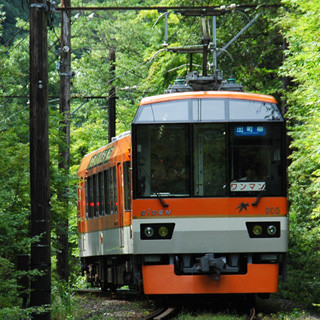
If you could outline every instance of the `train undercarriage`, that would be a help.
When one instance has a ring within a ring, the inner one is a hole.
[[[231,254],[209,254],[184,254],[176,255],[172,254],[154,255],[124,255],[87,257],[81,259],[83,275],[86,274],[87,281],[94,287],[99,287],[104,291],[114,291],[118,288],[125,286],[144,294],[188,294],[241,293],[268,293],[277,291],[278,276],[282,271],[285,261],[284,255],[279,253]],[[265,279],[260,279],[262,274]]]

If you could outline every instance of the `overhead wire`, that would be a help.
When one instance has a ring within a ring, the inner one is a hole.
[[[13,35],[10,39],[5,42],[3,46],[6,47],[8,46],[10,42],[14,40],[17,36],[24,28],[29,22],[29,20],[24,22],[26,23]]]
[[[93,100],[88,100],[83,103],[73,111],[70,114],[71,117],[73,115],[87,103]],[[106,98],[106,102],[108,102],[108,100],[112,97],[116,96],[117,92],[115,91],[112,95],[104,97]]]
[[[143,77],[132,72],[133,71],[143,65],[153,61],[153,60],[156,55],[164,50],[160,49],[162,50],[157,51],[152,57],[129,69],[128,69],[123,73],[107,81],[106,83],[102,84],[103,85],[107,85],[114,81],[115,80],[121,78],[127,74],[129,73],[135,76],[139,77],[143,79]],[[18,92],[24,89],[29,85],[27,84],[26,83],[23,87],[18,89],[12,93],[8,96],[0,96],[0,98],[13,98],[13,96],[16,96]],[[53,32],[57,39],[58,40],[54,42],[49,49],[49,50],[60,41],[59,37],[57,35],[55,28],[53,28]],[[26,36],[17,43],[14,47],[15,48],[19,46],[28,36],[28,34],[26,34]],[[28,20],[20,29],[16,34],[15,36],[19,33],[28,22]],[[56,60],[57,59],[53,59],[48,65],[51,66]],[[59,54],[53,53],[56,58],[57,58]],[[16,79],[16,80],[22,76],[19,75]],[[11,38],[10,41],[12,41]]]
[[[16,49],[19,45],[20,47],[20,44],[30,35],[28,33],[16,44],[15,45],[12,49]]]
[[[107,81],[106,83],[102,84],[103,85],[107,85],[114,81],[115,80],[121,78],[127,74],[130,73],[136,76],[143,78],[143,77],[133,73],[131,72],[133,71],[141,66],[150,62],[152,62],[156,55],[163,51],[165,51],[165,49],[160,49],[162,50],[157,51],[152,57],[144,61],[143,61],[134,67],[128,69],[123,73]],[[28,22],[27,20],[25,23],[12,38],[8,40],[6,44],[10,43],[21,31]],[[6,96],[6,97],[10,98],[14,96],[20,91],[27,87],[28,83],[21,88],[17,90],[8,96]],[[57,39],[57,40],[49,49],[49,50],[60,40],[58,36],[54,27],[53,28],[53,32]],[[16,44],[14,48],[18,47],[28,36],[28,33],[23,39]],[[50,63],[49,61],[49,66],[51,66],[56,60],[57,59],[53,59]],[[87,103],[88,102],[86,102],[76,109],[76,111],[82,107],[83,105]],[[177,32],[175,32],[170,38],[171,40],[173,36],[175,36]],[[59,54],[53,53],[56,57],[59,56],[57,55]],[[124,8],[117,8],[120,10],[124,10]],[[143,9],[139,7],[139,11]],[[94,10],[94,8],[90,8],[90,10]],[[64,7],[59,9],[64,10]],[[127,9],[132,10],[132,7]],[[4,99],[5,96],[0,97]],[[149,8],[143,8],[146,9],[151,9]],[[183,22],[180,22],[180,26],[181,24]],[[189,39],[189,41],[191,37],[190,35]],[[107,8],[108,10],[111,8]],[[101,8],[97,9],[98,10]]]
[[[25,112],[25,109],[29,107],[28,103],[23,109],[18,111],[4,119],[0,121],[0,124],[5,123],[13,117],[23,112],[24,110]],[[2,131],[4,128],[1,128]]]
[[[157,10],[161,12],[165,11],[174,10],[178,12],[182,12],[188,10],[201,10],[204,14],[211,11],[212,12],[219,11],[228,10],[232,9],[232,5],[230,6],[216,6],[204,5],[202,6],[121,6],[102,6],[98,7],[96,6],[86,7],[82,6],[80,7],[57,7],[55,11],[116,11],[144,11]],[[255,5],[257,4],[250,5],[244,4],[246,5],[237,5],[233,8],[238,9],[254,9],[258,7],[267,8],[278,8],[282,6],[275,4],[270,4]]]

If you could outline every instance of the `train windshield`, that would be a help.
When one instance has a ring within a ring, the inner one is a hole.
[[[230,140],[229,149],[231,163],[230,167],[231,183],[229,184],[231,195],[239,196],[243,194],[252,194],[255,192],[263,192],[267,195],[281,195],[283,188],[283,179],[285,172],[282,157],[282,140],[283,134],[279,125],[269,125],[263,124],[257,125],[250,124],[235,124],[229,127],[229,136]]]
[[[134,197],[240,197],[257,196],[263,192],[263,196],[277,196],[284,195],[285,191],[284,143],[284,124],[276,105],[246,101],[230,100],[226,103],[221,99],[207,99],[203,101],[187,100],[177,102],[184,120],[179,123],[171,117],[161,117],[160,123],[156,123],[155,119],[146,121],[146,116],[140,123],[138,114],[133,129],[134,160],[135,164],[134,181]],[[236,111],[235,107],[236,103],[243,112]],[[164,109],[165,113],[169,113],[167,104]],[[170,108],[174,108],[174,102],[170,102]],[[222,119],[222,115],[226,115],[227,121]],[[184,107],[189,112],[183,112]],[[220,108],[224,112],[217,112]],[[248,113],[255,116],[248,117]],[[150,114],[155,114],[154,109]]]
[[[138,196],[146,197],[167,196],[190,196],[190,165],[189,142],[189,125],[178,124],[180,125],[157,125],[139,126],[137,132],[137,148],[138,156],[137,163],[138,167],[137,174],[137,190]]]
[[[226,195],[227,190],[226,186],[227,174],[226,131],[225,124],[195,124],[193,132],[193,166],[194,196],[222,196]]]

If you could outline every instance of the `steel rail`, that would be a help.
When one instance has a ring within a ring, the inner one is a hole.
[[[164,312],[154,318],[154,320],[162,320],[171,318],[175,313],[176,309],[171,307],[168,307]]]
[[[149,315],[145,318],[142,319],[144,320],[161,320],[170,319],[175,313],[176,309],[172,307],[167,307],[163,306],[165,307],[161,307],[153,312],[153,313]]]
[[[154,312],[147,316],[148,317],[143,318],[143,320],[152,320],[157,316],[163,313],[167,308],[165,307],[160,307],[160,308],[155,310]]]
[[[248,320],[253,320],[255,318],[256,312],[254,307],[253,306],[250,310],[250,313],[248,317]]]

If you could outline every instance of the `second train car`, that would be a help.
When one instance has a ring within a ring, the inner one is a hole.
[[[132,124],[132,130],[117,137],[109,144],[85,156],[80,164],[79,212],[80,252],[82,267],[92,285],[108,289],[128,285],[150,295],[187,294],[270,293],[277,291],[279,271],[285,272],[287,241],[286,161],[285,152],[285,122],[274,98],[266,95],[227,91],[200,91],[166,94],[144,98],[140,104]]]

